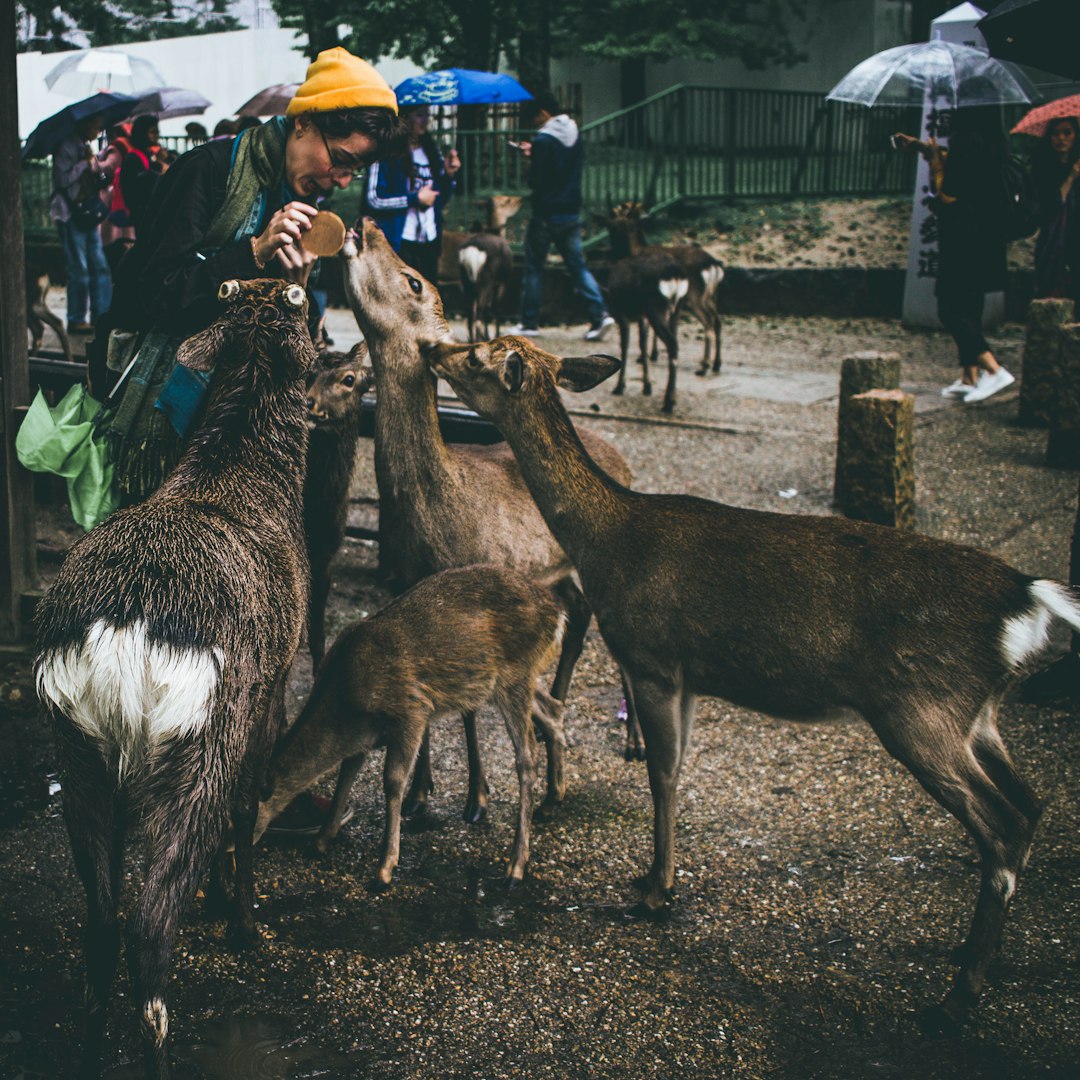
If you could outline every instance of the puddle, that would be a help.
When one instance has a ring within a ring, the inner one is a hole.
[[[486,877],[476,868],[457,866],[441,871],[411,869],[408,887],[403,882],[385,895],[362,905],[321,893],[294,894],[262,902],[258,918],[270,924],[281,937],[300,942],[310,949],[346,949],[374,959],[398,956],[431,941],[497,940],[522,936],[537,931],[548,917],[563,914],[563,909],[538,896],[538,887],[528,880],[511,893],[500,880]]]

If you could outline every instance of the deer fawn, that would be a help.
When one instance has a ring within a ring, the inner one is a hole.
[[[1054,617],[1080,629],[1080,600],[1061,584],[1029,578],[988,554],[943,541],[843,519],[756,512],[682,495],[636,494],[608,476],[581,445],[556,389],[587,390],[618,370],[618,361],[605,355],[560,360],[521,338],[507,337],[482,346],[438,345],[428,354],[434,372],[447,379],[465,402],[499,426],[518,456],[522,474],[555,535],[576,567],[606,644],[626,675],[645,738],[655,818],[654,863],[640,883],[645,909],[656,910],[669,900],[674,882],[675,790],[690,741],[698,694],[720,696],[746,707],[785,716],[810,718],[834,710],[854,710],[868,721],[883,744],[970,833],[982,859],[982,879],[958,974],[944,1001],[925,1018],[935,1028],[949,1028],[964,1018],[977,1001],[1042,808],[1013,765],[995,725],[1000,699],[1016,672],[1041,652]]]

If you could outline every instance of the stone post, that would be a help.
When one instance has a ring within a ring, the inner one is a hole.
[[[888,390],[875,389],[853,396],[849,401],[846,416],[845,458],[841,463],[844,497],[839,507],[847,517],[910,530],[914,527],[915,476],[914,471],[914,397],[898,389]]]
[[[1058,351],[1057,378],[1049,411],[1049,426],[1046,462],[1051,467],[1080,469],[1080,323],[1067,323],[1058,330]]]
[[[1029,306],[1018,414],[1018,422],[1026,426],[1048,426],[1060,379],[1061,351],[1059,337],[1061,328],[1074,319],[1074,301],[1061,298],[1034,299]]]
[[[900,370],[900,359],[897,353],[861,352],[844,358],[842,362],[839,395],[836,462],[834,480],[834,501],[839,506],[843,506],[848,472],[845,462],[849,454],[845,444],[848,429],[847,416],[850,400],[853,396],[874,389],[894,390],[899,388]]]

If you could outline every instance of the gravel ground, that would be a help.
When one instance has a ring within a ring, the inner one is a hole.
[[[488,822],[475,828],[461,822],[466,769],[460,727],[446,720],[433,733],[436,789],[430,821],[405,833],[395,887],[377,898],[364,887],[375,866],[382,812],[378,766],[369,765],[355,788],[357,814],[325,858],[303,845],[265,844],[256,863],[263,947],[253,956],[226,951],[222,925],[190,912],[176,950],[170,1008],[180,1077],[853,1077],[999,1078],[1078,1075],[1080,916],[1076,712],[1007,702],[1002,734],[1047,808],[978,1012],[962,1036],[929,1041],[918,1032],[913,1013],[942,995],[952,972],[948,954],[965,932],[978,883],[974,849],[963,832],[857,722],[811,725],[768,719],[713,699],[704,701],[681,788],[676,905],[657,922],[631,919],[632,881],[650,858],[651,807],[643,763],[623,762],[617,671],[594,630],[576,673],[569,703],[569,794],[553,819],[535,825],[530,877],[513,895],[500,884],[512,838],[516,788],[509,742],[493,714],[482,717],[483,750],[494,789]],[[945,404],[936,391],[954,377],[951,345],[943,335],[907,332],[896,322],[731,318],[725,325],[723,374],[707,380],[691,374],[702,345],[688,328],[678,411],[669,421],[633,381],[622,399],[602,387],[570,401],[581,424],[608,436],[628,457],[640,490],[687,492],[759,509],[829,514],[839,362],[854,350],[889,349],[903,356],[903,383],[917,400],[918,528],[994,552],[1030,573],[1065,578],[1076,502],[1077,474],[1044,467],[1045,433],[1015,426],[1015,392],[970,409]],[[0,1076],[71,1076],[81,1004],[80,926],[84,909],[50,781],[52,753],[33,711],[26,663],[12,659],[1,672],[0,696],[13,738],[0,764]],[[372,543],[348,540],[337,567],[329,633],[384,603]],[[132,1001],[121,975],[107,1044],[112,1077],[138,1076]],[[42,513],[42,572],[47,580],[73,534],[58,511]],[[371,524],[374,487],[369,446],[363,444],[353,521]],[[1020,373],[1023,331],[1012,325],[994,336],[1003,363]],[[290,684],[293,716],[310,690],[310,664],[301,656]],[[576,327],[541,340],[554,351],[582,349]],[[346,315],[333,323],[339,346],[356,337]]]

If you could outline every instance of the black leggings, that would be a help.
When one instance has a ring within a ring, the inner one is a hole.
[[[403,240],[398,253],[405,263],[419,271],[421,275],[433,285],[438,286],[438,273],[441,245],[441,241],[439,239],[429,242],[416,242]]]
[[[964,367],[976,366],[976,359],[980,354],[990,350],[981,328],[985,296],[983,288],[963,280],[953,281],[939,278],[937,288],[938,315],[944,327],[956,341],[960,365]]]

